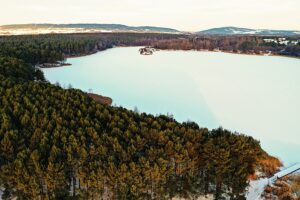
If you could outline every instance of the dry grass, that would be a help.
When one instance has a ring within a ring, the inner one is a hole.
[[[264,173],[267,177],[271,177],[274,174],[279,171],[280,167],[282,167],[282,163],[281,162],[278,158],[267,155],[264,159],[261,160],[259,166],[260,164],[261,169],[260,169],[262,173]]]
[[[290,177],[291,185],[291,189],[293,194],[295,194],[295,195],[299,200],[300,198],[300,175],[295,175]]]
[[[111,105],[112,103],[112,99],[108,97],[103,96],[96,94],[92,93],[88,93],[88,96],[95,100],[96,102],[106,105]]]

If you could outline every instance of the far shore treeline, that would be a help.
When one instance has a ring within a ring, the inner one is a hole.
[[[47,82],[41,70],[33,66],[40,63],[61,61],[68,57],[88,54],[115,46],[156,45],[166,44],[166,41],[191,41],[191,36],[163,34],[64,34],[58,35],[17,36],[0,37],[0,188],[3,192],[2,199],[60,199],[154,199],[161,200],[176,197],[195,199],[201,195],[213,194],[215,199],[222,199],[226,196],[232,199],[244,199],[250,176],[254,177],[255,170],[260,169],[271,174],[262,164],[268,156],[260,146],[260,142],[249,136],[231,132],[222,128],[211,130],[204,128],[193,122],[179,123],[171,117],[162,115],[158,116],[136,112],[120,107],[114,107],[97,103],[84,92],[73,88],[65,89]]]
[[[299,41],[298,44],[280,44],[275,41],[283,37],[277,36],[259,36],[251,35],[221,36],[209,36],[170,34],[148,33],[104,33],[90,34],[56,34],[34,35],[8,36],[0,36],[0,55],[17,58],[21,59],[27,63],[34,64],[53,63],[57,61],[64,61],[67,57],[81,56],[90,54],[116,46],[150,46],[158,49],[167,50],[201,50],[220,51],[236,53],[264,55],[262,54],[276,55],[280,55],[296,57],[300,57],[300,37],[295,36],[285,37],[286,41]]]

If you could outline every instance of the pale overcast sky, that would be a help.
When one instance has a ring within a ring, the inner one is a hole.
[[[189,31],[196,31],[213,27],[228,26],[236,26],[250,28],[257,28],[280,29],[300,30],[300,0],[0,0],[0,24],[33,23],[118,23],[130,25],[148,25],[169,27]]]

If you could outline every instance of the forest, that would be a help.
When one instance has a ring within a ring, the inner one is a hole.
[[[164,50],[168,49],[177,50],[200,50],[219,51],[235,53],[251,54],[255,54],[259,55],[271,53],[273,55],[282,55],[296,57],[300,57],[300,38],[296,37],[284,38],[289,41],[292,40],[299,41],[297,45],[291,44],[284,44],[273,42],[267,42],[263,39],[271,39],[275,40],[281,37],[268,36],[239,35],[237,36],[191,36],[187,38],[183,38],[175,39],[154,41],[152,46],[155,48]]]
[[[41,63],[53,63],[57,61],[62,61],[68,57],[85,55],[90,54],[116,46],[140,46],[151,45],[151,43],[160,40],[167,40],[185,37],[187,37],[182,35],[162,34],[153,34],[123,33],[105,33],[101,34],[57,34],[35,35],[5,36],[0,36],[0,56],[11,57],[21,59],[25,62],[35,65]]]
[[[0,189],[3,193],[2,199],[47,199],[109,199],[116,200],[142,199],[161,200],[174,198],[197,199],[200,195],[213,194],[216,200],[228,197],[233,200],[245,199],[245,194],[249,181],[249,177],[254,175],[262,160],[268,156],[261,147],[259,141],[249,136],[221,128],[210,130],[190,121],[179,123],[170,116],[159,115],[155,116],[119,107],[108,106],[96,102],[83,91],[71,88],[65,89],[47,82],[44,77],[42,71],[34,66],[37,63],[57,61],[76,54],[88,53],[95,48],[109,48],[115,45],[143,45],[160,40],[172,40],[181,36],[149,34],[89,35],[81,34],[65,35],[16,36],[0,38]]]

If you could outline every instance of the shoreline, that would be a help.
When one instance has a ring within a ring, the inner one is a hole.
[[[202,52],[210,52],[221,53],[225,53],[239,55],[245,55],[254,56],[271,57],[271,56],[278,57],[284,57],[289,58],[300,59],[300,57],[284,55],[276,54],[271,54],[267,55],[263,54],[247,53],[237,53],[228,51],[224,51],[210,50],[203,49],[199,50],[195,49],[186,50],[178,49],[160,49],[154,48],[161,51],[184,51],[185,53],[185,51],[189,52],[187,51]]]
[[[44,69],[49,68],[55,68],[67,66],[71,66],[73,64],[67,63],[45,63],[41,64],[37,64],[36,67]]]
[[[257,56],[263,56],[267,57],[271,56],[278,57],[283,57],[287,58],[300,59],[300,57],[294,56],[283,55],[271,53],[272,54],[264,54],[246,53],[232,52],[228,51],[214,50],[200,49],[202,50],[192,49],[187,50],[177,49],[162,49],[151,47],[157,51],[182,51],[186,52],[190,51],[201,52],[207,52],[224,53],[240,55]],[[103,49],[99,50],[84,54],[76,55],[69,55],[65,57],[66,59],[73,58],[78,58],[96,54],[100,52],[105,51],[109,49],[117,48],[134,47],[146,47],[144,46],[115,46],[111,48]],[[40,68],[52,68],[61,67],[70,66],[73,64],[67,63],[63,64],[58,65],[60,66],[45,66]],[[56,64],[54,63],[48,63],[51,65]]]

